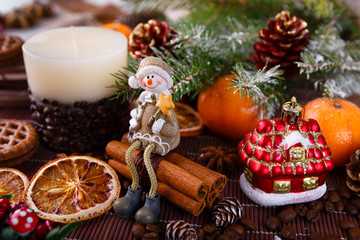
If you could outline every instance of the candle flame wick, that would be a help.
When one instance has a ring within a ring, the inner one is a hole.
[[[75,31],[74,33],[74,28],[72,25],[70,29],[71,29],[71,30],[73,46],[73,51],[74,49],[73,53],[75,58],[78,58],[79,57],[78,44],[76,38]]]

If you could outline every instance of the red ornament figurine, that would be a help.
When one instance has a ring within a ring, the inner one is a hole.
[[[277,206],[312,201],[321,197],[326,191],[326,173],[333,169],[334,165],[331,158],[331,152],[316,120],[312,119],[302,119],[304,108],[296,102],[296,98],[294,97],[290,101],[282,105],[282,115],[281,119],[267,119],[261,120],[253,131],[245,135],[244,139],[240,142],[238,146],[240,161],[245,167],[244,173],[241,175],[240,182],[241,187],[245,194],[253,201],[264,206]]]

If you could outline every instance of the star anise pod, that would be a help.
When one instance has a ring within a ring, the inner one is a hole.
[[[216,170],[216,171],[221,173],[223,169],[223,166],[226,165],[230,170],[234,170],[236,168],[238,161],[237,149],[225,149],[221,146],[217,147],[213,146],[208,146],[210,147],[205,147],[198,150],[202,154],[197,158],[198,162],[207,164],[206,166],[207,168]]]

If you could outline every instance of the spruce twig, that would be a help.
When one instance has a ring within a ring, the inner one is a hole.
[[[280,105],[282,101],[280,101],[281,96],[280,91],[272,91],[275,89],[280,89],[282,86],[282,82],[283,78],[282,75],[282,71],[277,69],[281,66],[278,65],[270,69],[266,70],[267,65],[263,69],[256,71],[246,70],[241,63],[237,63],[234,68],[233,74],[237,77],[231,80],[233,87],[231,88],[235,89],[234,93],[240,92],[240,97],[243,97],[246,95],[252,98],[255,103],[260,110],[260,114],[261,118],[268,117],[272,116]]]
[[[128,84],[128,80],[131,75],[136,73],[139,63],[134,60],[130,57],[129,56],[128,67],[123,70],[123,71],[119,70],[115,73],[111,73],[111,76],[113,76],[115,80],[115,85],[110,86],[110,88],[116,88],[117,90],[110,98],[110,100],[119,99],[120,99],[122,103],[128,101],[133,98],[137,98],[141,93],[143,91],[141,88],[137,89],[130,88]]]
[[[232,81],[234,90],[242,95],[247,94],[261,110],[263,116],[271,116],[284,100],[289,97],[287,93],[295,86],[299,86],[299,81],[306,81],[305,85],[323,92],[325,96],[334,97],[345,97],[351,94],[360,83],[360,41],[350,42],[342,39],[343,30],[350,29],[340,21],[344,10],[337,10],[337,4],[326,0],[304,0],[296,3],[286,0],[266,0],[242,1],[230,0],[225,2],[221,0],[208,1],[204,0],[162,0],[145,0],[134,4],[152,5],[157,10],[162,10],[166,8],[186,8],[190,14],[176,26],[179,34],[170,44],[174,45],[171,53],[160,49],[153,49],[156,55],[164,59],[171,67],[173,74],[174,85],[172,89],[174,101],[185,95],[190,95],[194,97],[201,91],[213,85],[219,77],[233,71],[237,78]],[[268,16],[272,17],[283,9],[292,9],[309,23],[311,34],[310,44],[306,50],[301,53],[301,61],[296,63],[300,69],[300,75],[293,79],[285,81],[281,80],[282,73],[275,68],[266,71],[262,70],[255,71],[255,65],[250,58],[253,53],[252,46],[258,39],[257,34],[260,28],[265,27]],[[133,96],[138,96],[142,90],[133,90],[127,85],[128,77],[136,72],[138,63],[129,58],[129,66],[127,71],[112,74],[116,79],[115,87],[119,90],[113,97],[125,101]],[[211,24],[205,25],[211,17]],[[276,10],[272,9],[276,5]]]
[[[352,94],[356,86],[360,85],[360,60],[359,41],[353,42],[347,42],[342,39],[335,25],[335,19],[325,26],[320,26],[313,36],[309,46],[301,55],[301,62],[296,63],[300,69],[300,74],[306,74],[306,78],[313,83],[315,88],[323,92],[323,95],[332,98],[344,98]]]

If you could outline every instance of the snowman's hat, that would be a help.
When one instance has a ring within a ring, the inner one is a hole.
[[[141,81],[145,76],[152,73],[156,73],[162,77],[166,80],[168,84],[168,88],[171,88],[173,85],[173,81],[171,77],[171,70],[167,63],[165,62],[161,59],[157,57],[146,57],[141,61],[138,69],[136,74],[135,75],[130,77],[128,81],[129,86],[136,89],[140,87]]]

